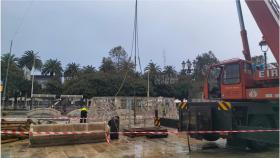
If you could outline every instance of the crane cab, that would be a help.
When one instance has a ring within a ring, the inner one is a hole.
[[[231,59],[233,60],[224,61],[218,64],[212,65],[209,70],[206,78],[204,84],[204,99],[221,100],[219,99],[228,100],[234,100],[245,99],[246,97],[246,87],[253,87],[254,83],[253,76],[253,72],[252,67],[250,62],[240,59]]]

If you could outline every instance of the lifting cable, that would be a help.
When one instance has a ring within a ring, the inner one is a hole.
[[[9,51],[8,61],[6,62],[8,62],[7,65],[5,78],[4,89],[3,97],[5,98],[6,96],[6,92],[8,91],[6,91],[8,84],[7,86],[8,79],[8,75],[10,64],[11,57],[12,53],[12,48],[13,42],[15,38],[18,33],[24,22],[28,12],[30,9],[32,5],[34,0],[31,0],[31,1],[26,8],[21,19],[19,24],[14,33],[12,37]]]
[[[136,60],[137,50],[138,52],[138,56],[139,64],[141,71],[142,74],[142,71],[140,59],[139,53],[138,40],[138,33],[137,12],[138,5],[137,4],[137,0],[136,0],[135,5],[135,9],[134,22],[134,26],[132,38],[132,43],[131,47],[130,54],[128,62],[129,64],[131,61],[132,56],[133,52],[134,49],[135,55],[134,53],[135,74],[136,72]],[[120,86],[118,89],[118,90],[115,95],[115,97],[118,96],[119,93],[123,87],[128,75],[129,69],[128,67],[125,73],[124,77]],[[113,119],[114,121],[115,126],[116,124],[115,119]],[[117,129],[118,130],[119,130],[117,126],[116,125]]]
[[[134,49],[134,60],[135,72],[136,70],[137,62],[136,57],[138,54],[138,58],[141,74],[142,72],[142,71],[140,59],[138,43],[138,20],[137,16],[138,18],[137,9],[138,7],[137,0],[136,0],[135,4],[135,8],[134,23],[133,35],[132,39],[132,43],[131,47],[130,54],[129,58],[128,63],[130,63],[132,57],[133,51]],[[117,96],[123,87],[128,75],[129,70],[128,67],[125,73],[124,77],[120,86],[118,89],[118,90],[115,95],[115,97]]]
[[[19,32],[20,28],[22,27],[25,20],[27,16],[28,12],[30,9],[34,1],[35,0],[31,0],[31,1],[26,8],[21,19],[19,24],[15,31],[14,36],[13,34],[12,40],[14,40],[16,36]]]

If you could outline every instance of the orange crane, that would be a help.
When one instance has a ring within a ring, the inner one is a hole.
[[[262,45],[263,44],[267,43],[271,50],[277,62],[274,68],[268,68],[266,65],[264,70],[253,71],[251,62],[251,58],[247,35],[242,15],[241,6],[239,1],[236,2],[237,6],[241,30],[241,35],[243,46],[243,53],[246,60],[238,59],[228,60],[212,66],[211,67],[208,74],[207,79],[204,84],[204,99],[210,99],[217,98],[225,100],[279,100],[279,70],[278,65],[279,59],[279,23],[278,25],[279,17],[279,11],[277,16],[272,14],[278,13],[272,9],[268,9],[273,7],[270,2],[266,0],[257,0],[259,1],[246,0],[247,4],[255,18],[260,29],[264,36],[265,41],[262,41]]]
[[[245,0],[255,20],[263,35],[263,41],[259,43],[262,47],[267,43],[277,62],[273,67],[268,67],[266,61],[264,70],[253,70],[247,35],[243,19],[240,1],[236,0],[236,4],[238,13],[241,31],[241,36],[243,47],[243,54],[246,60],[240,59],[235,59],[227,60],[211,66],[205,79],[203,92],[205,100],[197,102],[190,100],[186,106],[179,107],[179,129],[185,131],[221,131],[240,130],[263,129],[278,129],[274,132],[254,133],[229,133],[225,134],[219,133],[192,133],[191,137],[198,139],[205,139],[209,141],[213,141],[222,138],[226,138],[229,145],[249,147],[253,149],[262,149],[268,147],[268,144],[279,144],[279,132],[276,132],[279,128],[279,70],[278,66],[279,62],[279,6],[275,0]]]

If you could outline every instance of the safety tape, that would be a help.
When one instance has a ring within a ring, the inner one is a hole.
[[[6,119],[9,121],[12,120],[14,121],[15,119],[15,121],[21,119],[39,119],[37,120],[43,119],[47,120],[49,119],[53,120],[57,119],[58,120],[69,119],[80,120],[81,118],[79,117],[47,117],[43,118],[45,117],[39,118],[35,118],[37,117],[32,118],[3,118],[3,117],[1,118],[5,120]],[[84,119],[100,119],[97,117],[88,117],[86,118],[82,118]],[[154,116],[149,116],[151,117],[146,117],[147,119],[154,118]]]
[[[106,141],[109,145],[110,143],[110,134],[107,134],[107,132],[105,132],[105,135]]]
[[[116,132],[110,132],[111,135],[112,134],[116,133],[121,134],[178,134],[182,133],[195,134],[201,134],[220,133],[252,133],[271,132],[279,132],[279,129],[269,129],[267,130],[233,130],[215,131],[174,131],[176,130],[170,131],[159,131],[155,132],[151,131],[140,131]],[[77,132],[32,132],[9,130],[3,130],[2,129],[1,134],[21,135],[35,134],[42,135],[59,135],[84,134],[99,133],[103,133],[105,132],[100,131],[91,131],[83,132],[85,131]],[[110,133],[106,131],[105,134]]]

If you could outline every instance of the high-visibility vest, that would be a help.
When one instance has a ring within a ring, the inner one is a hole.
[[[87,107],[86,109],[85,107],[80,110],[82,111],[87,111]]]

